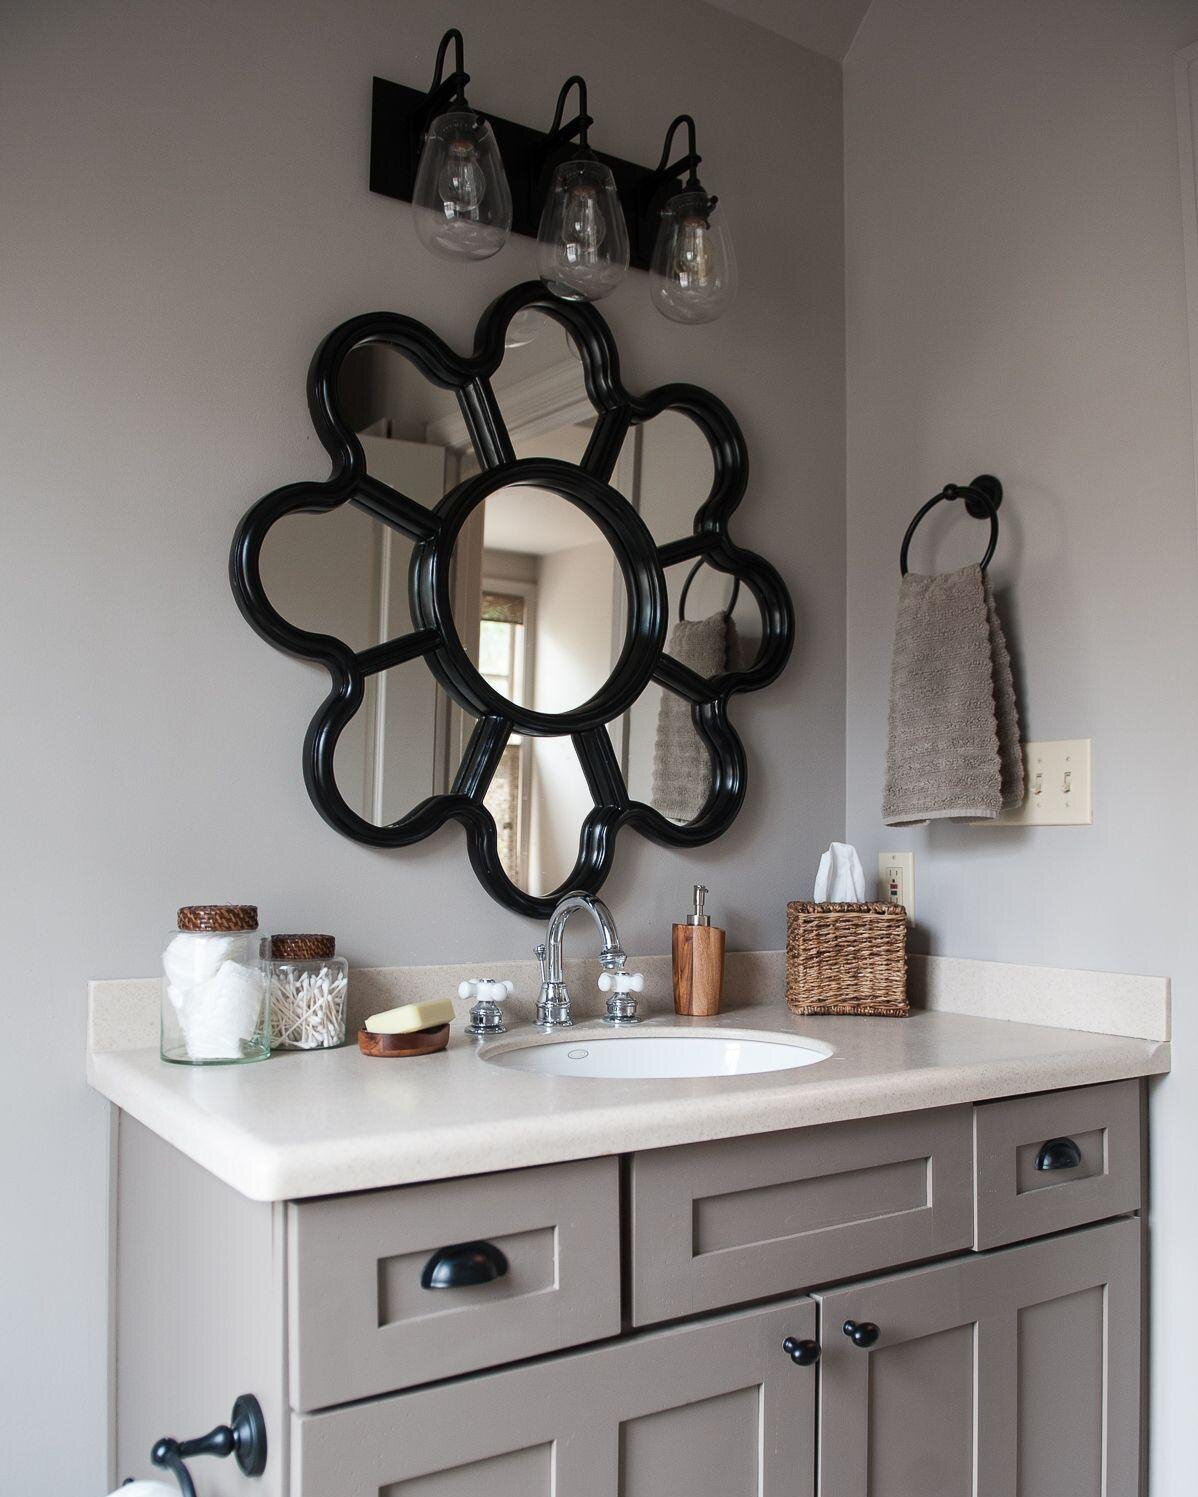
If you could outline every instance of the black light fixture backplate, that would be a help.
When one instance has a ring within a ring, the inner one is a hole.
[[[369,189],[373,192],[411,203],[428,111],[428,92],[375,77],[373,83]],[[572,139],[553,147],[550,134],[483,111],[495,134],[512,192],[514,232],[536,237],[543,200],[552,168],[576,150]],[[648,270],[662,202],[682,189],[681,175],[663,177],[654,169],[595,151],[595,156],[611,169],[629,228],[631,266]]]

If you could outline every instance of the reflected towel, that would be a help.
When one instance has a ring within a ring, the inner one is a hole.
[[[1021,805],[1024,791],[1018,716],[1009,653],[988,580],[977,564],[936,576],[909,574],[902,579],[893,656],[883,820],[892,826],[942,819],[994,819],[1001,809]]]
[[[707,747],[694,728],[690,702],[663,688],[660,701],[653,765],[652,804],[662,815],[675,822],[689,822],[697,818],[711,790],[711,765]],[[667,646],[667,654],[706,679],[721,673],[726,669],[729,625],[728,615],[721,611],[705,619],[693,621],[681,620],[673,628]]]

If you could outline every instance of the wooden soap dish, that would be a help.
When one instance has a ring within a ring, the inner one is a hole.
[[[361,1028],[358,1033],[358,1045],[363,1055],[386,1058],[400,1058],[431,1054],[444,1050],[448,1044],[450,1028],[448,1022],[428,1029],[401,1034],[375,1034]]]

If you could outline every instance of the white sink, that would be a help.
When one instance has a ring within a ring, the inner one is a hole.
[[[482,1058],[502,1068],[549,1075],[628,1079],[658,1079],[738,1076],[797,1068],[823,1061],[834,1052],[820,1041],[714,1030],[671,1034],[588,1034],[483,1050]]]

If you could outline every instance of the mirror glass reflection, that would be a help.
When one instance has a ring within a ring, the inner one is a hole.
[[[475,510],[459,535],[453,556],[455,628],[468,653],[493,688],[506,699],[538,712],[557,713],[575,710],[591,698],[608,680],[623,639],[614,631],[626,608],[616,606],[616,588],[624,589],[610,545],[596,524],[578,507],[554,493],[531,486],[508,486],[487,497]]]
[[[604,535],[582,510],[556,493],[515,485],[488,497],[467,522],[455,547],[451,579],[455,628],[481,673],[508,699],[550,713],[576,708],[605,683],[624,643],[627,601],[623,580]],[[412,542],[394,529],[348,505],[330,514],[291,516],[272,529],[262,555],[263,580],[273,607],[300,627],[337,636],[358,651],[411,630],[407,584]],[[337,784],[351,807],[375,825],[395,821],[428,796],[449,790],[477,720],[447,699],[421,659],[369,677],[365,704],[338,743]],[[376,478],[428,506],[479,469],[455,395],[426,381],[401,353],[382,344],[355,349],[343,364],[338,393],[340,410],[362,441],[368,469]],[[593,804],[571,739],[512,736],[486,799],[498,827],[502,866],[519,887],[539,895],[566,881],[578,856],[581,827]],[[595,424],[574,343],[558,322],[531,308],[512,321],[504,362],[491,381],[517,456],[580,461]],[[711,782],[706,748],[695,736],[687,703],[651,683],[629,712],[607,728],[632,795],[676,821],[692,820]],[[707,440],[687,415],[668,411],[628,433],[610,482],[637,508],[658,544],[687,535],[712,485],[713,463]],[[704,566],[693,576],[680,619],[683,589],[694,563],[668,568],[670,653],[707,676],[752,661],[763,634],[758,604],[745,585],[732,605],[732,579]]]

